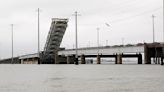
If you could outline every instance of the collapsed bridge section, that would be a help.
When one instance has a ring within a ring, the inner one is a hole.
[[[65,33],[67,27],[68,19],[60,18],[53,18],[52,21],[50,29],[48,34],[46,43],[44,49],[44,51],[41,57],[41,63],[45,64],[50,63],[48,64],[56,63],[55,57],[57,56],[57,53],[59,49],[61,42]]]

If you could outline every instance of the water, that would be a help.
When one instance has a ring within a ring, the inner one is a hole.
[[[156,65],[0,65],[0,92],[164,92],[164,66]]]

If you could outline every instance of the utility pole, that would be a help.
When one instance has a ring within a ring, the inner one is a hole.
[[[38,13],[38,64],[41,64],[40,59],[40,10],[39,7],[37,11]]]
[[[155,33],[154,20],[155,16],[153,15],[152,14],[152,18],[153,30],[153,44],[155,41]]]
[[[164,0],[163,1],[163,44],[164,42]],[[163,48],[163,52],[164,54],[164,50]]]
[[[12,59],[11,64],[13,64],[13,24],[11,24],[11,34],[12,46]]]
[[[0,61],[1,59],[1,43],[0,45]]]
[[[76,54],[75,58],[76,58],[75,64],[78,65],[78,40],[77,27],[77,16],[79,16],[78,12],[76,10],[74,15],[75,17],[75,42],[76,46],[75,44],[76,48]]]
[[[106,26],[110,28],[110,24],[106,23],[105,24]],[[106,40],[106,47],[108,44],[108,40]]]
[[[155,17],[156,16],[152,15],[152,19],[153,29],[153,44],[155,41],[155,27],[154,24],[155,26],[154,19]],[[154,50],[155,51],[155,55],[153,59],[154,63],[157,64],[156,60],[157,56],[156,46]]]
[[[164,56],[164,0],[163,1],[163,45],[161,58],[161,65],[163,65],[164,64],[163,60]]]
[[[98,56],[99,54],[99,32],[100,28],[97,28],[97,40],[98,52]]]

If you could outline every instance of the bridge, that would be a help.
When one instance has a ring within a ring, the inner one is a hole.
[[[59,49],[63,36],[67,27],[67,25],[68,19],[57,18],[53,18],[52,21],[49,33],[48,32],[47,40],[45,45],[43,54],[39,55],[42,57],[40,57],[41,59],[41,63],[55,63],[57,62],[55,58],[56,56],[57,58],[57,52]]]
[[[58,63],[57,58],[60,59],[57,54],[58,50],[61,50],[61,48],[59,48],[64,35],[66,30],[67,26],[68,19],[64,18],[52,18],[52,20],[49,32],[47,38],[46,43],[44,47],[44,51],[40,52],[39,58],[37,54],[38,53],[32,54],[24,55],[17,57],[14,58],[14,60],[18,62],[15,63],[20,64],[18,63],[25,64],[37,64],[35,63],[44,64],[54,64]],[[0,63],[9,63],[7,64],[11,63],[11,58],[7,58],[9,59],[0,60]],[[62,62],[61,60],[60,62]]]
[[[144,53],[144,45],[135,46],[135,45],[133,46],[119,46],[107,47],[109,46],[103,47],[97,47],[83,48],[78,49],[78,55],[83,55],[81,54],[90,55],[98,55],[96,54],[110,55],[118,53]],[[58,53],[58,55],[64,55],[68,56],[74,54],[75,54],[75,49],[68,49],[66,50],[60,50]]]
[[[113,46],[97,47],[83,48],[79,48],[78,51],[78,56],[81,57],[81,64],[85,64],[85,58],[92,57],[96,57],[97,59],[97,64],[100,64],[101,62],[101,58],[111,58],[109,57],[115,58],[115,64],[122,64],[122,58],[138,58],[138,64],[142,64],[143,62],[142,63],[143,58],[141,57],[144,57],[144,63],[147,64],[151,64],[152,59],[155,64],[160,64],[160,62],[163,62],[163,52],[164,44],[162,43],[142,43],[134,45],[130,45],[122,46],[124,45],[117,46]],[[64,56],[68,56],[66,57],[69,58],[71,56],[75,55],[75,49],[68,49],[66,50],[60,50],[58,53],[58,55]],[[66,61],[69,62],[71,61]]]
[[[163,55],[164,49],[164,43],[156,42],[152,43],[141,43],[133,45],[130,44],[126,45],[119,45],[111,46],[99,47],[79,48],[78,51],[78,57],[81,62],[81,64],[85,64],[86,62],[86,58],[97,58],[97,64],[101,64],[101,58],[115,58],[115,64],[122,64],[122,58],[138,58],[138,64],[142,64],[143,62],[143,56],[144,58],[144,63],[146,64],[150,64],[152,63],[152,59],[155,64],[159,64],[164,62],[163,61],[164,53]],[[17,58],[17,62],[19,63],[21,62],[22,64],[27,63],[27,64],[32,63],[32,64],[36,63],[45,64],[71,64],[75,62],[75,49],[68,49],[60,48],[60,45],[66,30],[67,26],[68,19],[62,18],[53,18],[52,20],[50,29],[48,34],[46,43],[44,49],[45,50],[40,53],[39,57],[37,57],[37,54],[33,54],[25,55],[18,57]],[[9,62],[10,64],[10,59],[5,59],[4,61],[2,60],[0,61],[5,62]]]

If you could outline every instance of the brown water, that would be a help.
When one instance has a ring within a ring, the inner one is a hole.
[[[156,65],[2,65],[4,64],[0,65],[0,92],[164,92],[164,66]]]

